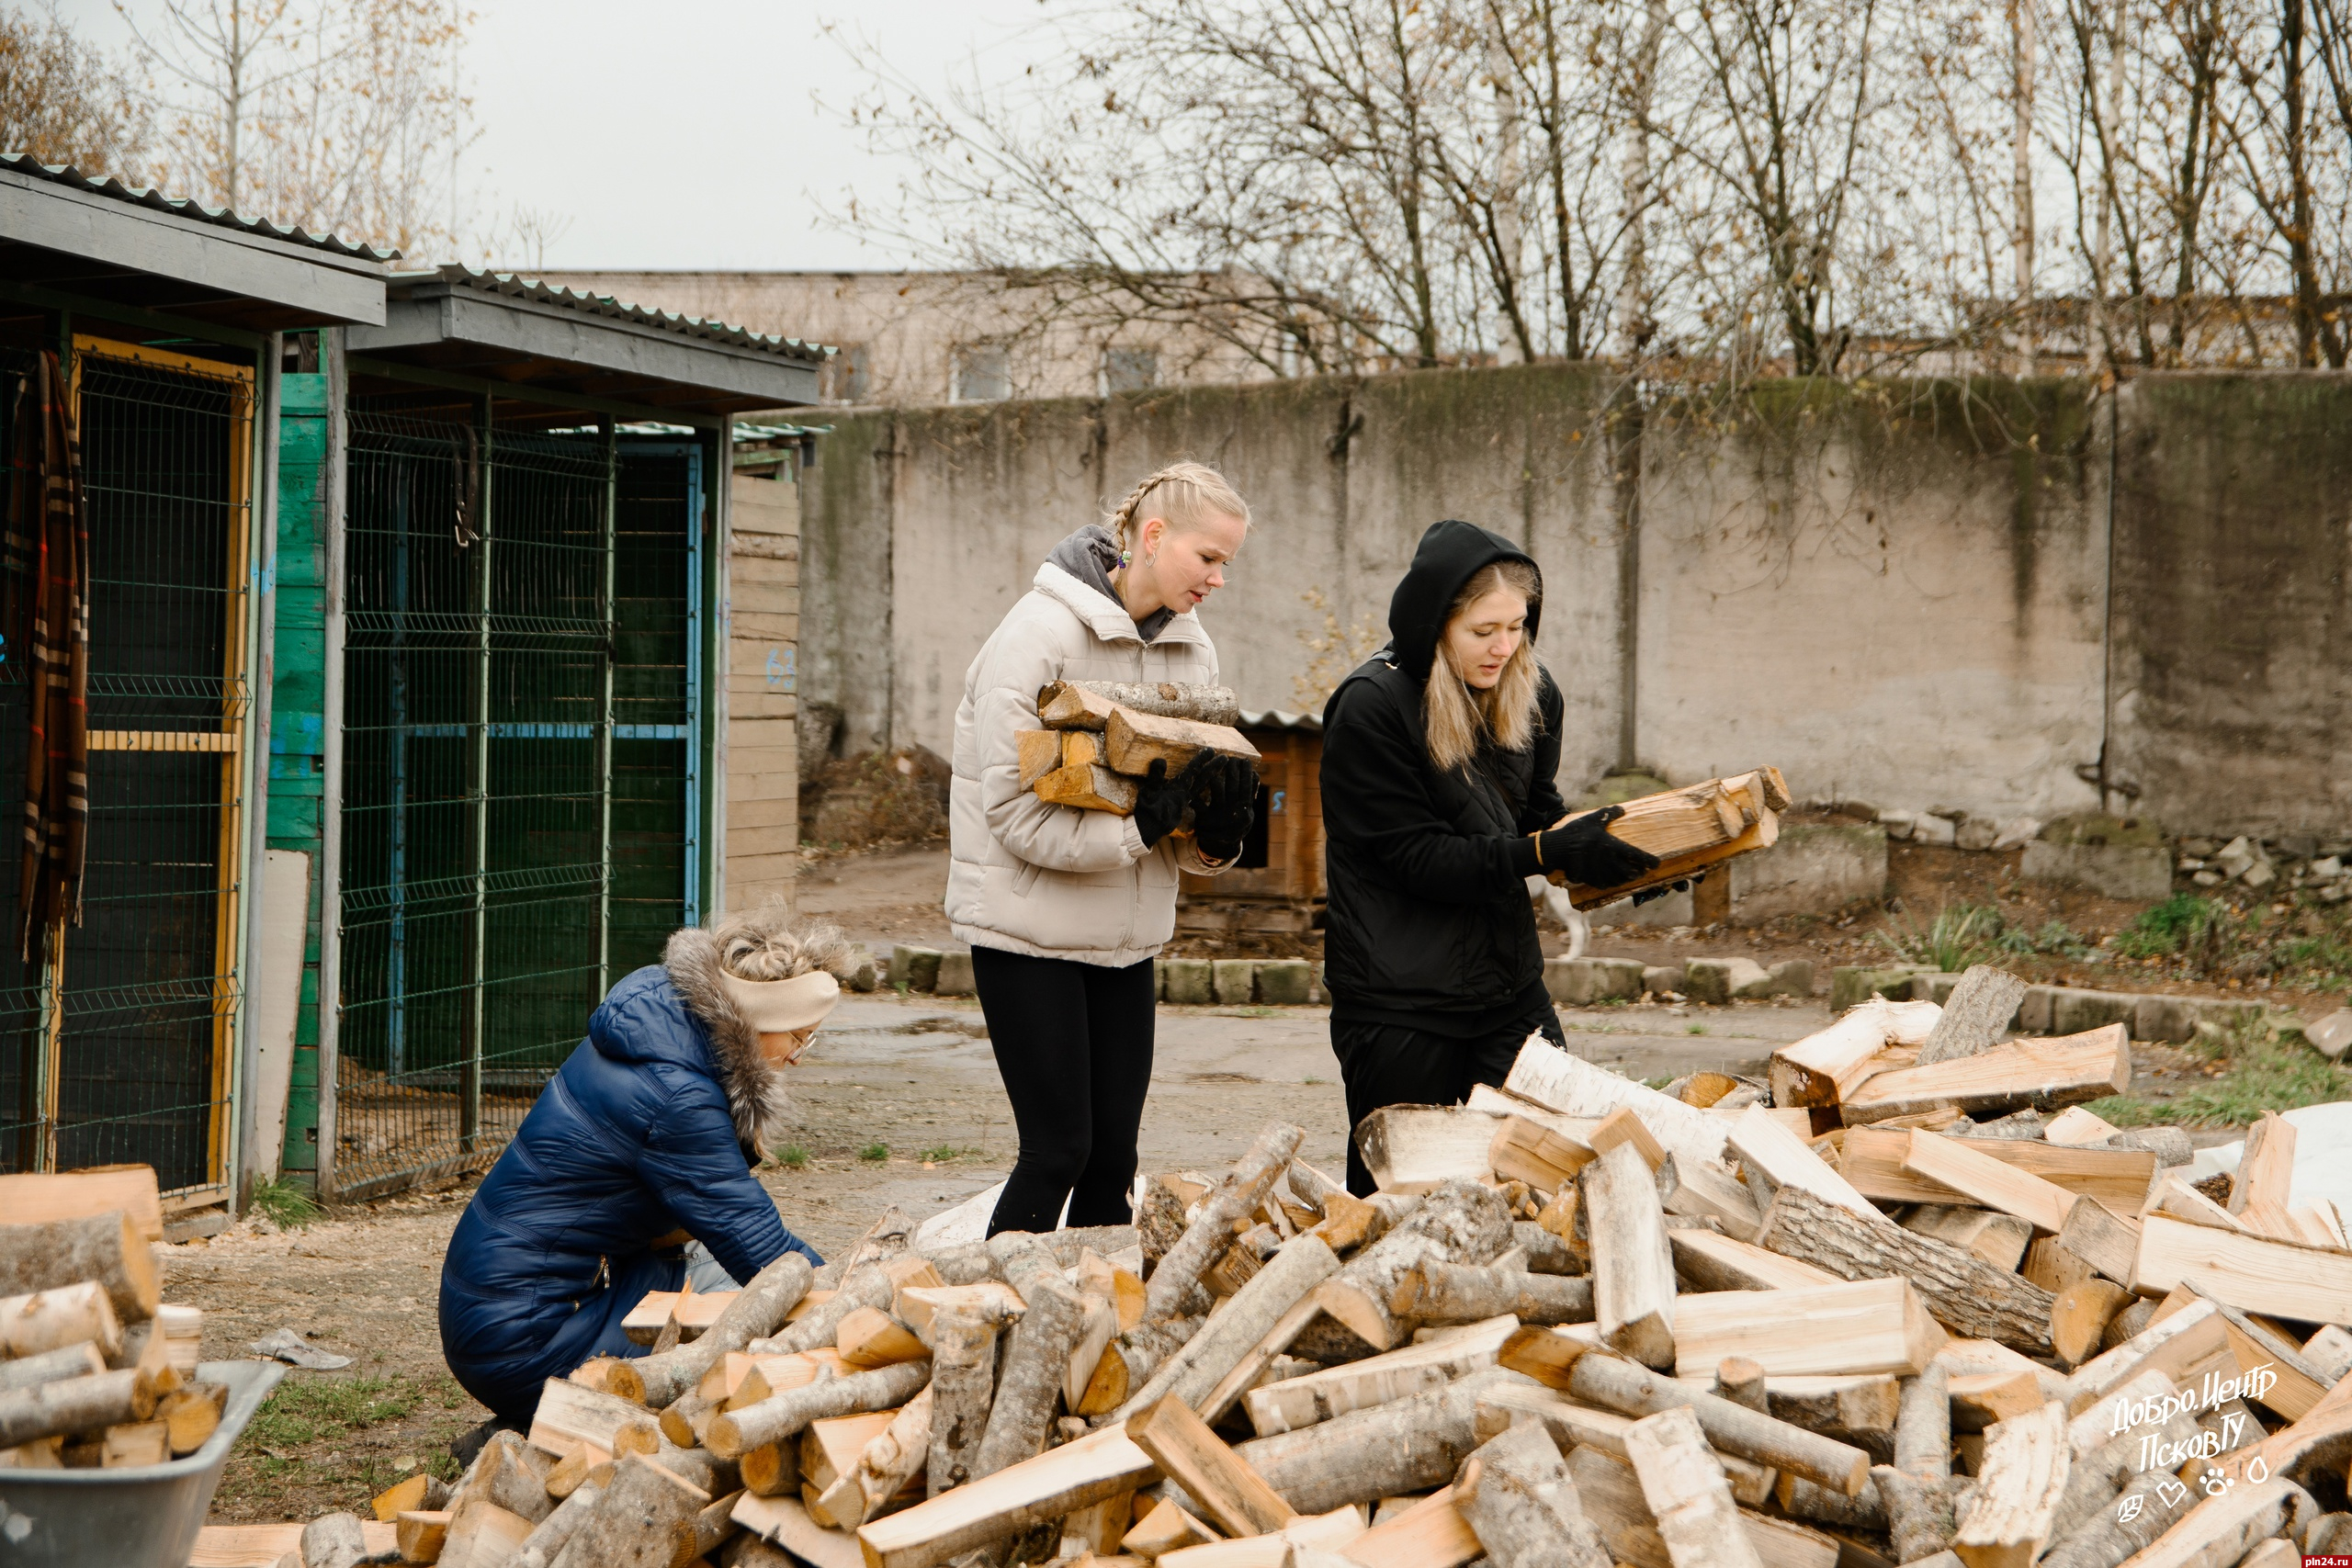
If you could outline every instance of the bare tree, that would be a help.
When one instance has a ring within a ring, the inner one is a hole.
[[[133,184],[141,183],[153,133],[152,118],[128,74],[101,51],[76,38],[51,11],[39,19],[14,8],[0,16],[0,149],[28,153],[43,164],[71,165],[88,175],[112,175]]]

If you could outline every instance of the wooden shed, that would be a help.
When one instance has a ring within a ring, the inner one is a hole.
[[[1245,710],[1238,728],[1260,751],[1258,818],[1237,866],[1214,877],[1182,875],[1177,923],[1179,934],[1214,936],[1261,933],[1304,934],[1320,926],[1325,895],[1323,828],[1319,790],[1321,714]]]

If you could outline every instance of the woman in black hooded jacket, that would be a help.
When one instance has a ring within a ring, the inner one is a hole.
[[[1326,705],[1320,784],[1327,847],[1326,987],[1351,1128],[1383,1105],[1460,1103],[1476,1083],[1500,1084],[1530,1032],[1566,1042],[1543,983],[1543,958],[1524,878],[1555,870],[1588,886],[1614,886],[1656,865],[1655,858],[1607,832],[1615,807],[1555,829],[1566,808],[1556,785],[1564,699],[1532,651],[1541,612],[1541,576],[1532,559],[1504,537],[1458,520],[1432,525],[1390,603],[1390,644],[1344,680]],[[1347,1166],[1350,1191],[1369,1195],[1374,1184],[1351,1140]]]

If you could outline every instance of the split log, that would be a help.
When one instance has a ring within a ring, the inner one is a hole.
[[[1074,1414],[1091,1417],[1107,1416],[1127,1404],[1135,1392],[1141,1389],[1165,1361],[1189,1341],[1206,1320],[1199,1315],[1159,1321],[1148,1319],[1114,1339],[1098,1360],[1085,1393]]]
[[[2040,1232],[2054,1235],[2064,1228],[2067,1213],[2078,1200],[2075,1195],[2051,1182],[2005,1164],[1973,1146],[1977,1141],[1954,1138],[1937,1133],[1915,1130],[1908,1134],[1908,1150],[1903,1163],[1904,1170],[1957,1190],[1977,1204],[2025,1219]]]
[[[1484,1555],[1484,1548],[1455,1504],[1455,1487],[1447,1486],[1422,1497],[1346,1543],[1340,1560],[1362,1568],[1463,1568]],[[1294,1568],[1305,1568],[1294,1558]]]
[[[1095,681],[1056,681],[1041,688],[1036,698],[1040,720],[1050,728],[1103,730],[1116,708],[1125,707],[1139,714],[1190,720],[1205,725],[1232,727],[1239,723],[1239,709],[1234,690],[1227,686],[1183,682],[1124,682]]]
[[[1519,1326],[1506,1316],[1447,1337],[1409,1346],[1365,1359],[1250,1389],[1243,1398],[1254,1429],[1262,1437],[1291,1431],[1446,1385],[1465,1375],[1496,1363],[1504,1344]]]
[[[1146,776],[1154,761],[1162,761],[1169,775],[1178,773],[1201,752],[1256,761],[1261,752],[1232,726],[1148,713],[1123,705],[1114,706],[1103,728],[1105,760],[1115,772],[1133,776]]]
[[[1589,1278],[1501,1270],[1494,1268],[1427,1259],[1404,1272],[1392,1291],[1389,1304],[1393,1315],[1423,1325],[1454,1325],[1511,1314],[1522,1325],[1544,1326],[1594,1321],[1593,1281]]]
[[[1891,1373],[1828,1377],[1784,1376],[1765,1379],[1766,1412],[1792,1425],[1833,1436],[1893,1432],[1897,1419],[1902,1383]]]
[[[2071,1379],[2070,1409],[2078,1415],[2150,1371],[2158,1371],[2177,1383],[2216,1358],[2229,1356],[2226,1328],[2215,1303],[2200,1301],[2153,1323],[2141,1333],[2078,1367]]]
[[[1713,1163],[1684,1160],[1669,1155],[1658,1176],[1664,1207],[1668,1213],[1716,1223],[1726,1237],[1752,1244],[1759,1229],[1760,1213],[1753,1195],[1724,1168]]]
[[[389,1522],[403,1512],[446,1510],[451,1493],[447,1484],[424,1472],[413,1472],[405,1479],[378,1494],[371,1501],[370,1506],[377,1522]]]
[[[715,1459],[740,1460],[753,1449],[795,1438],[813,1419],[894,1408],[911,1397],[931,1379],[931,1366],[916,1361],[814,1382],[736,1411],[718,1414],[709,1422],[705,1443]]]
[[[1128,1438],[1124,1428],[1113,1427],[1090,1435],[910,1507],[868,1522],[857,1533],[870,1568],[937,1568],[973,1548],[982,1547],[1148,1483],[1156,1471],[1155,1461]]]
[[[32,1224],[0,1224],[0,1297],[21,1296],[95,1280],[104,1288],[117,1320],[125,1326],[152,1319],[160,1304],[159,1282],[150,1245],[130,1216],[119,1211]]]
[[[2001,1113],[2029,1106],[2047,1111],[2123,1092],[2130,1087],[2131,1063],[2126,1029],[2120,1023],[2075,1035],[2042,1040],[2018,1040],[1966,1058],[1877,1073],[1841,1102],[1843,1117],[1849,1127],[1949,1107],[1967,1114]]]
[[[2028,988],[2026,980],[1992,965],[1976,964],[1966,970],[1942,1005],[1942,1013],[1920,1050],[1917,1065],[1923,1066],[1974,1055],[2001,1043],[2009,1033],[2009,1025]]]
[[[615,1448],[615,1435],[624,1424],[645,1417],[644,1408],[616,1395],[588,1388],[571,1380],[549,1378],[544,1384],[529,1433],[530,1442],[559,1457],[569,1453],[582,1443],[589,1443],[610,1453]]]
[[[1725,1130],[1721,1121],[1704,1111],[1584,1061],[1536,1035],[1522,1045],[1503,1087],[1507,1093],[1564,1116],[1598,1120],[1621,1108],[1632,1109],[1662,1145],[1680,1160],[1722,1164]]]
[[[2051,1319],[2051,1341],[2058,1359],[2070,1367],[2078,1365],[2094,1356],[2109,1325],[2134,1298],[2125,1289],[2103,1278],[2078,1281],[2053,1296]]]
[[[84,1342],[11,1360],[0,1360],[0,1393],[68,1378],[101,1372],[107,1370],[106,1359],[96,1343]]]
[[[789,1252],[770,1263],[728,1305],[706,1331],[689,1344],[654,1355],[613,1363],[606,1374],[606,1391],[652,1409],[662,1409],[691,1390],[723,1354],[744,1349],[752,1340],[773,1333],[809,1288],[814,1270],[804,1253]]]
[[[591,1474],[600,1466],[611,1464],[614,1458],[612,1452],[592,1444],[582,1442],[550,1466],[548,1477],[548,1489],[550,1496],[560,1502],[588,1482]]]
[[[485,1500],[534,1524],[545,1518],[553,1506],[545,1483],[553,1458],[530,1445],[521,1435],[507,1429],[495,1432],[476,1458],[451,1497],[453,1510],[474,1499]]]
[[[2045,1568],[2119,1568],[2162,1537],[2203,1500],[2202,1493],[2159,1468],[2133,1475],[2120,1493],[2055,1541],[2041,1561]]]
[[[1955,1430],[1964,1433],[1980,1433],[2001,1422],[2035,1412],[2043,1404],[2040,1384],[2041,1371],[2030,1366],[2026,1368],[1953,1375],[1948,1384]]]
[[[401,1563],[436,1563],[444,1552],[451,1515],[447,1509],[432,1510],[402,1510],[394,1517],[395,1541]],[[546,1556],[533,1557],[526,1551],[519,1551],[512,1568],[548,1568]]]
[[[1484,1180],[1493,1169],[1493,1149],[1498,1129],[1493,1115],[1461,1106],[1397,1105],[1374,1110],[1353,1129],[1352,1139],[1381,1192],[1408,1195],[1422,1194],[1449,1179]]]
[[[1311,1232],[1294,1237],[1183,1345],[1163,1361],[1151,1377],[1114,1411],[1112,1419],[1122,1420],[1171,1394],[1212,1421],[1223,1413],[1206,1408],[1222,1382],[1245,1359],[1259,1358],[1261,1366],[1284,1350],[1306,1324],[1296,1311],[1341,1268],[1331,1249]],[[1277,1326],[1285,1326],[1288,1333],[1276,1337]]]
[[[0,1175],[0,1213],[10,1216],[9,1223],[23,1224],[98,1216],[116,1210],[127,1214],[144,1240],[159,1243],[164,1237],[157,1176],[153,1167],[141,1164],[62,1173],[27,1173]]]
[[[1046,729],[1020,729],[1015,734],[1017,761],[1018,788],[1029,790],[1040,777],[1061,765],[1060,756],[1064,733]]]
[[[1067,1361],[1062,1393],[1064,1407],[1075,1415],[1092,1379],[1092,1375],[1112,1338],[1120,1331],[1119,1308],[1110,1297],[1080,1285],[1083,1313],[1080,1331]]]
[[[1321,1310],[1310,1296],[1295,1303],[1216,1384],[1196,1407],[1205,1420],[1216,1426],[1241,1397],[1265,1382],[1283,1380],[1272,1375],[1277,1363],[1286,1361],[1297,1369],[1316,1365],[1302,1358],[1287,1357],[1283,1354],[1310,1324],[1322,1319]]]
[[[1056,769],[1038,779],[1032,790],[1045,803],[1125,816],[1131,815],[1138,795],[1136,783],[1103,765],[1097,763]]]
[[[1674,1359],[1678,1376],[1702,1378],[1726,1355],[1748,1356],[1774,1375],[1849,1375],[1884,1371],[1907,1376],[1920,1371],[1948,1337],[1928,1314],[1908,1280],[1899,1277],[1770,1292],[1740,1292],[1682,1296],[1675,1304]]]
[[[1990,1338],[2029,1352],[2047,1353],[2052,1295],[1962,1249],[1887,1224],[1868,1224],[1802,1190],[1784,1188],[1774,1199],[1762,1225],[1762,1244],[1771,1251],[1809,1263],[1848,1280],[1900,1278],[1917,1291],[1931,1314],[1954,1331],[1969,1337]]]
[[[1761,1561],[1747,1540],[1723,1471],[1711,1453],[1695,1416],[1689,1409],[1674,1409],[1636,1421],[1626,1434],[1628,1454],[1675,1568],[1762,1568]]]
[[[2250,1205],[2267,1205],[2284,1213],[2290,1200],[2296,1142],[2296,1128],[2274,1112],[2263,1112],[2246,1133],[2237,1170],[2232,1175],[2227,1211],[2245,1219]]]
[[[1052,1254],[1026,1233],[1001,1233],[988,1242],[1010,1285],[1022,1295],[1027,1308],[1009,1332],[986,1430],[967,1463],[972,1476],[983,1476],[1034,1456],[1044,1448],[1067,1377],[1070,1354],[1084,1326],[1085,1306],[1076,1289],[1063,1278]]]
[[[2119,1285],[2131,1280],[2141,1235],[2141,1226],[2132,1221],[2118,1217],[2099,1201],[2076,1201],[2056,1238],[2059,1248],[2084,1262]]]
[[[879,1308],[861,1307],[845,1315],[836,1332],[836,1348],[844,1365],[864,1371],[901,1362],[926,1359],[931,1352],[907,1325]]]
[[[1773,1105],[1784,1107],[1834,1106],[1872,1075],[1886,1068],[1877,1061],[1891,1044],[1922,1045],[1942,1013],[1939,1005],[1926,1001],[1897,1002],[1876,997],[1849,1010],[1825,1029],[1773,1052],[1769,1068]]]
[[[2160,1426],[2137,1427],[2109,1437],[2104,1443],[2086,1453],[2074,1448],[2067,1483],[2052,1521],[2052,1540],[2062,1542],[2105,1511],[2142,1470],[2160,1468],[2146,1462],[2151,1453],[2167,1446],[2186,1445],[2197,1438],[2199,1428],[2190,1414],[2179,1410]]]
[[[1555,1192],[1594,1156],[1590,1146],[1525,1115],[1516,1113],[1504,1116],[1496,1127],[1487,1152],[1487,1164],[1498,1178],[1527,1181],[1532,1189]]]
[[[1587,1518],[1559,1451],[1541,1427],[1532,1424],[1512,1427],[1485,1443],[1465,1461],[1454,1489],[1454,1503],[1496,1568],[1611,1568],[1611,1558],[1596,1529]]]
[[[933,1405],[933,1392],[927,1386],[893,1416],[888,1428],[866,1444],[854,1465],[842,1472],[820,1496],[820,1506],[843,1529],[853,1530],[880,1513],[923,1472],[930,1444]]]
[[[912,1286],[900,1288],[894,1297],[890,1314],[904,1324],[928,1347],[932,1324],[937,1314],[951,1307],[960,1308],[999,1325],[1019,1316],[1025,1308],[1019,1293],[1000,1280],[989,1280],[969,1284],[930,1287]]]
[[[2029,1568],[2051,1539],[2052,1526],[2066,1487],[2071,1458],[2066,1438],[2067,1411],[2053,1401],[2034,1413],[2001,1422],[1989,1430],[1973,1496],[1959,1517],[1952,1549],[1972,1568]]]
[[[1589,1258],[1578,1256],[1569,1240],[1535,1221],[1513,1220],[1511,1226],[1511,1249],[1525,1255],[1525,1270],[1530,1273],[1563,1277],[1583,1276],[1589,1272]]]
[[[304,1527],[300,1540],[300,1553],[305,1568],[349,1568],[372,1556],[360,1519],[349,1512],[336,1512],[319,1517]]]
[[[2012,1272],[2018,1269],[2034,1235],[2030,1224],[2013,1215],[1971,1207],[1922,1202],[1900,1221],[1904,1228],[1973,1253],[1995,1268]],[[1854,1136],[1876,1131],[1872,1129],[1852,1129],[1849,1131],[1849,1146]],[[1851,1161],[1841,1162],[1841,1172],[1851,1176]],[[1857,1180],[1858,1188],[1874,1198],[1868,1186]],[[2104,1213],[2096,1203],[2088,1208]]]
[[[151,1420],[163,1393],[176,1382],[175,1373],[135,1368],[51,1381],[0,1393],[0,1450],[56,1435],[76,1433]]]
[[[1397,1281],[1407,1270],[1426,1258],[1485,1264],[1510,1246],[1510,1213],[1493,1190],[1477,1181],[1457,1180],[1445,1182],[1426,1196],[1413,1213],[1317,1289],[1315,1299],[1327,1314],[1348,1327],[1378,1350],[1394,1346],[1408,1330],[1387,1306]],[[1642,1183],[1650,1185],[1645,1168]]]
[[[1769,1413],[1765,1370],[1751,1359],[1742,1357],[1725,1357],[1718,1365],[1714,1373],[1712,1391],[1716,1396],[1761,1413]]]
[[[1631,1463],[1592,1450],[1577,1450],[1566,1454],[1566,1463],[1589,1517],[1600,1528],[1612,1556],[1634,1568],[1673,1568],[1673,1562]],[[1742,1535],[1765,1568],[1834,1568],[1840,1556],[1838,1544],[1830,1538],[1799,1524],[1742,1509],[1736,1514]]]
[[[1651,1170],[1633,1144],[1622,1144],[1600,1155],[1580,1176],[1581,1187],[1591,1237],[1594,1320],[1603,1341],[1650,1366],[1672,1365],[1676,1348],[1676,1284],[1662,1209]]]
[[[0,1358],[21,1359],[92,1341],[106,1358],[119,1354],[123,1331],[103,1287],[94,1280],[0,1300]]]
[[[1147,1317],[1170,1318],[1203,1272],[1231,1242],[1234,1222],[1249,1215],[1263,1202],[1274,1180],[1284,1173],[1305,1134],[1302,1127],[1279,1122],[1262,1133],[1226,1180],[1201,1201],[1200,1209],[1147,1280]]]
[[[943,1309],[931,1324],[933,1348],[931,1390],[934,1399],[932,1431],[927,1460],[927,1495],[934,1498],[973,1479],[973,1461],[985,1433],[994,1393],[997,1325],[990,1317],[958,1305]]]
[[[2195,1501],[2162,1534],[2130,1557],[2133,1568],[2233,1568],[2261,1542],[2284,1532],[2295,1518],[2317,1513],[2308,1494],[2289,1481],[2275,1478],[2264,1483],[2241,1483],[2214,1496],[2201,1496],[2192,1489],[2189,1495]],[[2083,1563],[2067,1562],[2061,1568],[2080,1568],[2097,1559],[2085,1559]],[[2103,1517],[2101,1523],[2115,1524],[2114,1518]],[[2048,1562],[2059,1561],[2054,1551]]]
[[[1487,1368],[1458,1380],[1444,1388],[1340,1416],[1306,1429],[1243,1442],[1236,1450],[1295,1511],[1319,1514],[1345,1505],[1427,1490],[1450,1482],[1463,1461],[1476,1447],[1476,1411],[1480,1396],[1493,1387],[1522,1380],[1501,1368]]]
[[[697,1555],[696,1519],[712,1498],[639,1455],[620,1460],[596,1503],[549,1565],[556,1568],[684,1568]]]
[[[1700,1386],[1664,1377],[1627,1360],[1601,1354],[1582,1354],[1563,1369],[1550,1366],[1530,1374],[1591,1405],[1639,1418],[1679,1406],[1692,1409],[1713,1448],[1853,1495],[1860,1492],[1870,1468],[1869,1456],[1861,1450],[1714,1396]],[[1539,1365],[1516,1354],[1530,1339],[1556,1331],[1521,1330],[1504,1348],[1501,1363],[1506,1369],[1523,1370]]]
[[[1247,1461],[1224,1444],[1180,1398],[1169,1397],[1128,1418],[1123,1427],[1129,1439],[1151,1457],[1162,1472],[1199,1505],[1206,1517],[1229,1537],[1255,1536],[1278,1531],[1298,1513]]]
[[[489,1568],[508,1563],[535,1529],[530,1521],[482,1497],[453,1497],[440,1560],[448,1568]]]
[[[1571,901],[1579,910],[1599,907],[1647,888],[1685,880],[1738,854],[1769,847],[1777,840],[1779,814],[1791,801],[1779,771],[1766,766],[1746,774],[1714,780],[1625,802],[1611,833],[1657,856],[1660,863],[1629,882],[1604,889],[1568,882]],[[1579,813],[1572,813],[1555,827],[1573,821]]]
[[[1172,1499],[1164,1499],[1153,1506],[1145,1517],[1136,1522],[1120,1542],[1122,1551],[1151,1562],[1169,1553],[1220,1538]]]
[[[1875,1480],[1866,1480],[1861,1492],[1850,1497],[1796,1476],[1776,1477],[1775,1495],[1782,1514],[1849,1530],[1867,1532],[1886,1532],[1890,1524],[1888,1504]]]
[[[2243,1310],[2316,1323],[2339,1323],[2352,1318],[2352,1254],[2246,1235],[2235,1235],[2153,1213],[2145,1218],[2130,1287],[2141,1295],[2163,1295],[2192,1279],[2200,1293]]]
[[[1840,1276],[1814,1265],[1750,1243],[1703,1231],[1677,1229],[1667,1232],[1678,1278],[1697,1292],[1758,1291],[1796,1288],[1838,1282]]]
[[[1771,1117],[1762,1106],[1750,1106],[1734,1124],[1728,1142],[1747,1169],[1762,1174],[1776,1192],[1796,1187],[1871,1224],[1891,1229],[1896,1227],[1866,1198],[1801,1140]]]

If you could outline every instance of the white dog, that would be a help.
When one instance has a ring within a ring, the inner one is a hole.
[[[1565,956],[1574,959],[1583,955],[1589,936],[1589,925],[1584,913],[1574,908],[1566,887],[1553,885],[1544,875],[1532,875],[1525,879],[1531,901],[1537,908],[1546,910],[1566,930],[1568,945]]]

